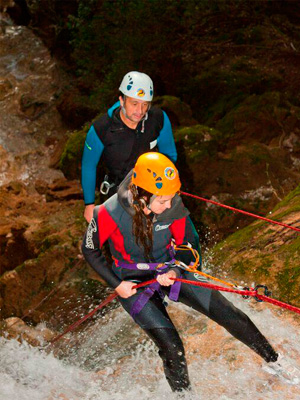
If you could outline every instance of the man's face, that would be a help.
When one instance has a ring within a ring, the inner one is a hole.
[[[125,96],[125,101],[120,95],[120,101],[121,107],[125,109],[125,117],[131,121],[132,122],[137,123],[143,119],[145,115],[148,110],[150,103],[150,102],[139,100],[129,97]]]

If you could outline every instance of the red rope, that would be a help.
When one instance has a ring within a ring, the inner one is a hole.
[[[184,192],[180,191],[181,194],[194,198],[225,208],[226,208],[234,212],[238,212],[252,217],[266,221],[270,223],[275,224],[291,229],[295,231],[300,232],[300,229],[280,222],[263,217],[255,214],[238,209],[227,205],[216,202],[215,201],[204,198],[194,195]]]
[[[300,309],[297,307],[287,304],[275,299],[273,299],[267,296],[263,295],[256,294],[256,297],[261,300],[267,302],[271,303],[278,306],[300,314]]]
[[[251,296],[256,298],[262,301],[268,302],[273,304],[300,314],[300,308],[290,305],[264,295],[257,294],[257,290],[238,290],[225,287],[204,282],[197,282],[184,279],[180,278],[171,278],[172,280],[177,281],[184,283],[207,288],[214,290],[234,293],[245,296]],[[104,301],[93,310],[86,315],[82,318],[71,325],[61,334],[56,337],[50,341],[49,345],[51,345],[60,339],[64,336],[69,332],[72,331],[82,323],[93,315],[99,310],[114,300],[118,295],[115,291],[107,297]],[[133,286],[135,289],[149,285],[157,281],[153,279]]]
[[[256,290],[238,290],[224,287],[208,283],[191,281],[179,278],[174,278],[174,280],[193,285],[198,286],[200,286],[208,288],[215,290],[234,293],[247,296],[251,296],[263,301],[265,301],[300,314],[300,308],[287,304],[275,299],[273,299],[267,296],[258,294]]]
[[[57,336],[53,339],[50,341],[50,345],[51,345],[60,339],[64,336],[69,332],[73,330],[86,320],[96,313],[97,311],[101,309],[112,301],[117,297],[117,293],[115,292],[111,294],[104,300],[104,301],[93,310],[86,315],[81,319],[77,321],[71,325],[61,334]]]
[[[114,300],[114,299],[119,295],[115,292],[111,294],[101,303],[93,310],[86,315],[82,318],[71,325],[61,334],[52,339],[49,344],[51,345],[60,339],[64,336],[69,332],[73,330],[81,324],[86,320],[92,316],[99,310]],[[137,285],[133,286],[133,288],[139,288],[150,284],[156,282],[156,279],[154,279],[149,281],[141,283]]]

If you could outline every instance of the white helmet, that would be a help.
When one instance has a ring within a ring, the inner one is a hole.
[[[153,83],[150,77],[144,73],[139,72],[135,71],[131,71],[125,75],[120,85],[119,90],[126,96],[134,98],[139,100],[152,101],[153,95]]]

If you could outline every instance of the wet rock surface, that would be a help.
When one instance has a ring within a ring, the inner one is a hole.
[[[28,315],[28,310],[35,307],[53,288],[76,262],[80,253],[80,243],[86,224],[82,216],[83,208],[82,193],[79,181],[67,181],[61,171],[52,167],[58,162],[63,143],[67,137],[67,130],[56,108],[56,100],[62,85],[67,83],[55,60],[40,40],[25,26],[15,26],[6,15],[1,15],[1,21],[5,21],[0,36],[0,111],[1,115],[0,140],[0,250],[0,290],[1,318]],[[31,313],[26,321],[37,323],[45,316],[45,308],[41,307],[36,313]],[[76,284],[69,289],[70,296],[78,291]],[[50,313],[54,306],[53,300],[46,312]],[[77,301],[74,295],[73,303]]]

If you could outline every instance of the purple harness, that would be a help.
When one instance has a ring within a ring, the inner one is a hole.
[[[165,297],[160,284],[156,281],[148,286],[138,297],[132,306],[130,314],[134,319],[140,312],[154,294],[156,290],[162,299]],[[166,268],[176,260],[173,259],[165,264],[159,263],[128,263],[121,261],[116,262],[117,267],[133,270],[147,270],[156,271],[158,275],[164,273]],[[168,296],[170,300],[177,301],[179,296],[181,286],[181,282],[177,281],[171,286],[170,292]]]

